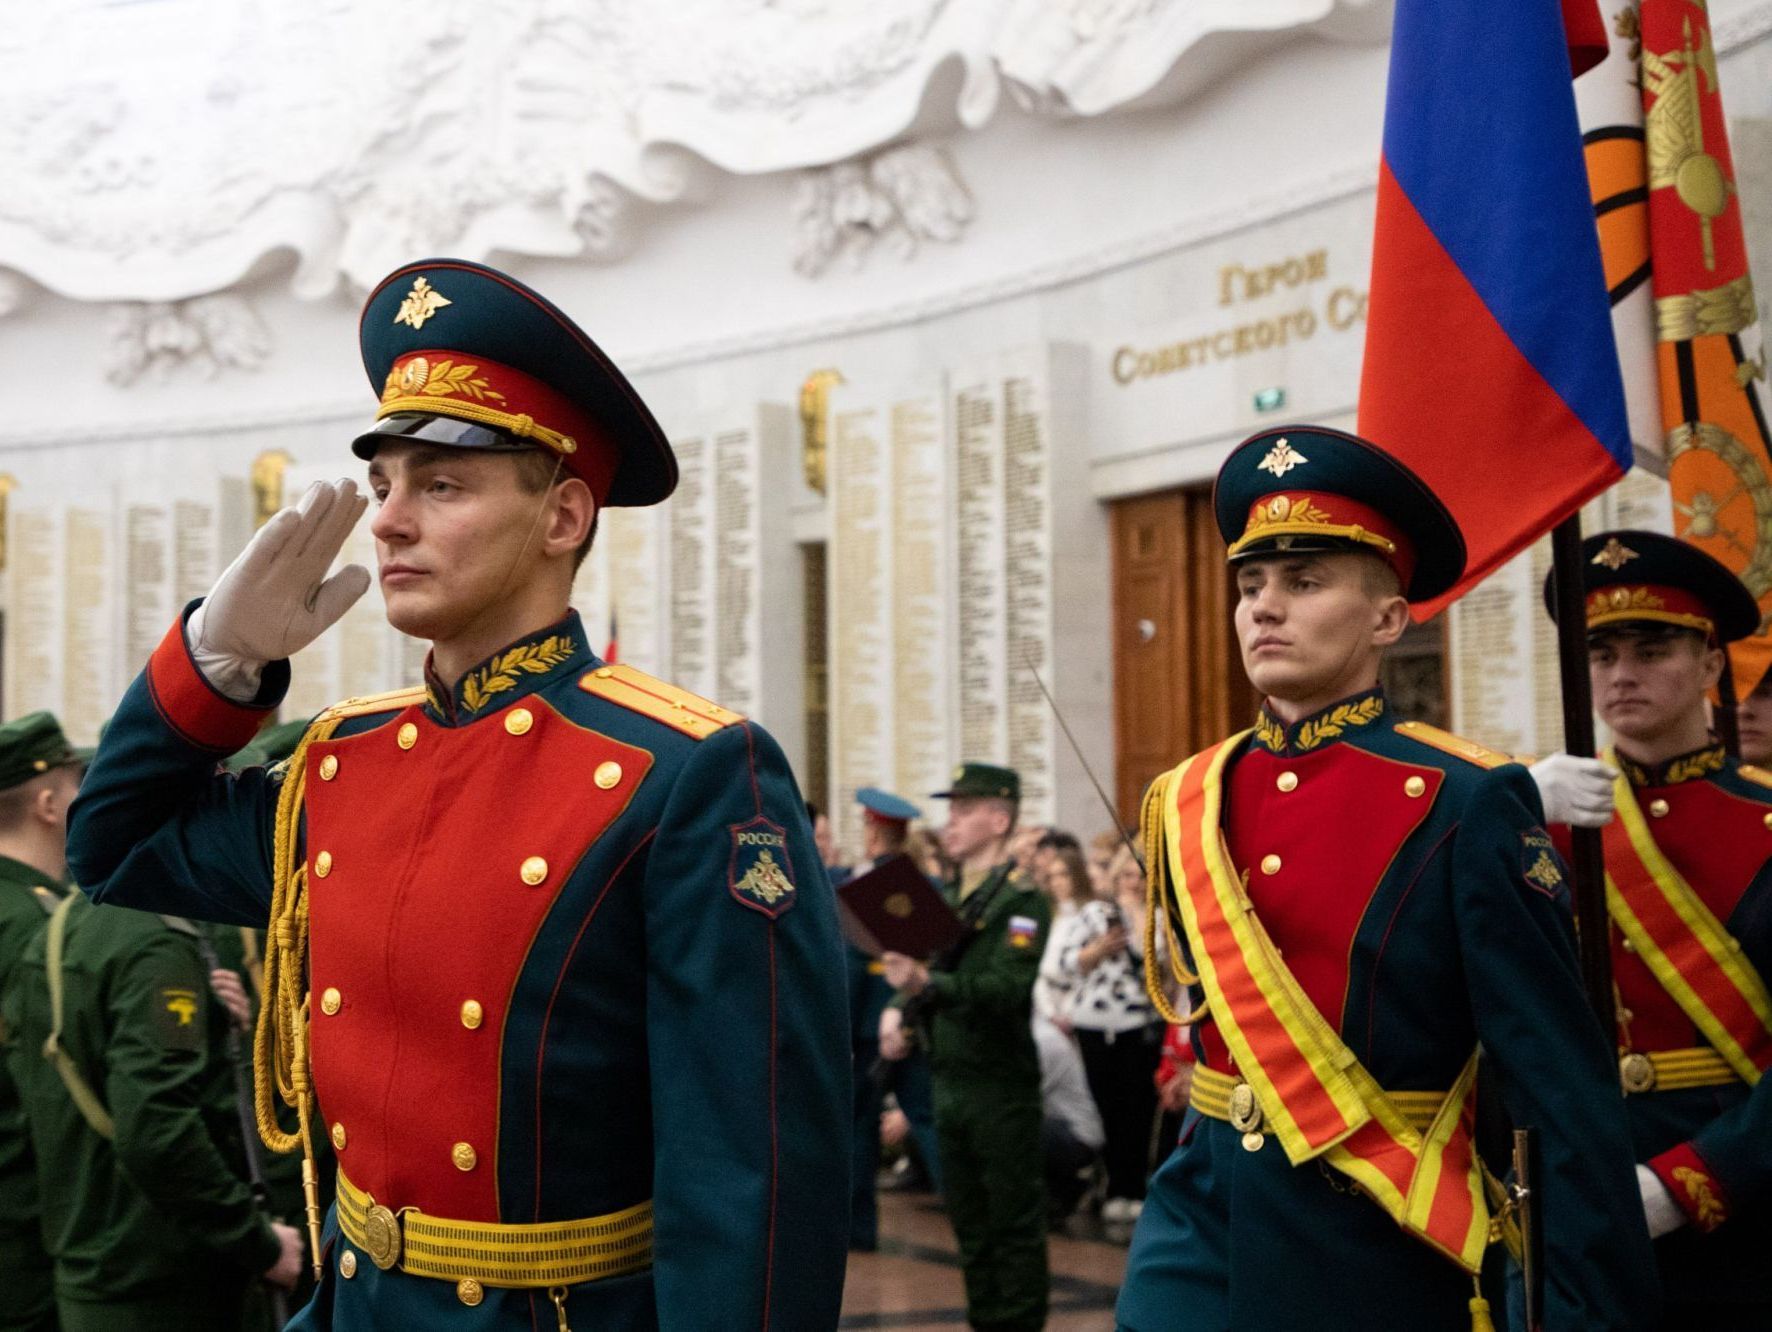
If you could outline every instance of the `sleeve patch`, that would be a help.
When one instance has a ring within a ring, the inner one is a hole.
[[[154,992],[155,1021],[157,1029],[168,1048],[194,1050],[203,1048],[206,1038],[203,1020],[204,1008],[202,996],[196,991],[185,987],[162,987]]]
[[[1522,877],[1533,889],[1554,900],[1562,900],[1566,891],[1566,873],[1551,838],[1543,829],[1532,829],[1522,833]]]
[[[1730,1215],[1730,1204],[1726,1190],[1689,1142],[1679,1144],[1651,1160],[1649,1166],[1668,1188],[1674,1199],[1686,1213],[1699,1231],[1708,1233],[1724,1223]]]
[[[745,823],[730,825],[732,844],[728,883],[729,891],[736,901],[775,920],[795,903],[797,892],[785,829],[760,815]]]
[[[1039,927],[1036,919],[1024,916],[1010,916],[1008,923],[1008,942],[1013,948],[1029,948],[1038,936]]]

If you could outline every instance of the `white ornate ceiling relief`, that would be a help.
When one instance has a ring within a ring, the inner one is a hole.
[[[173,303],[120,303],[108,309],[105,377],[121,387],[148,375],[164,379],[172,370],[190,365],[210,377],[222,369],[257,369],[268,357],[272,346],[269,331],[245,299],[226,292]]]
[[[862,160],[813,169],[803,174],[792,208],[796,227],[794,269],[806,277],[816,277],[842,256],[858,267],[877,244],[884,244],[903,259],[913,256],[920,242],[957,242],[973,215],[973,199],[950,156],[935,146],[913,143],[891,148]]]
[[[901,141],[986,124],[1006,91],[1023,105],[1053,114],[1100,115],[1139,100],[1185,91],[1305,29],[1338,38],[1382,38],[1390,0],[639,0],[64,0],[18,7],[0,31],[0,267],[78,300],[166,302],[226,289],[281,252],[295,256],[293,289],[306,298],[370,284],[393,265],[424,253],[619,257],[633,246],[647,204],[689,203],[698,172],[760,173],[815,168],[796,207],[795,266],[807,274],[875,245],[955,239],[971,217],[972,200],[944,153]],[[0,314],[18,299],[0,271]]]

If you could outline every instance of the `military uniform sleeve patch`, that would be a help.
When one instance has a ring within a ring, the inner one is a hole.
[[[1011,947],[1026,949],[1031,946],[1037,937],[1039,928],[1038,923],[1035,919],[1023,916],[1010,916],[1008,923],[1008,941]]]
[[[1566,892],[1566,873],[1550,836],[1542,829],[1532,829],[1522,833],[1522,876],[1528,885],[1545,896],[1557,900],[1563,899]]]
[[[168,1049],[197,1050],[203,1048],[206,1038],[203,1020],[204,1008],[202,996],[193,989],[176,986],[157,987],[151,994],[156,1028]]]
[[[736,901],[773,919],[778,918],[794,904],[797,892],[787,845],[786,830],[760,815],[745,823],[730,825],[732,844],[728,890]]]

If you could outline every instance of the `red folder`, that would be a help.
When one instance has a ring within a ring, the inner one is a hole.
[[[965,927],[934,886],[907,855],[892,856],[864,874],[839,885],[836,889],[844,931],[856,946],[873,957],[889,950],[925,960],[947,948],[961,936]]]

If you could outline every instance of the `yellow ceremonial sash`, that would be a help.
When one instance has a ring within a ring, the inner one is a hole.
[[[1246,732],[1186,761],[1161,779],[1162,796],[1147,803],[1147,816],[1159,819],[1175,897],[1209,1010],[1262,1112],[1264,1131],[1274,1133],[1293,1166],[1317,1159],[1352,1179],[1403,1228],[1475,1274],[1489,1238],[1489,1207],[1471,1135],[1476,1058],[1474,1052],[1425,1133],[1384,1092],[1306,995],[1252,909],[1223,837],[1221,819],[1223,770]]]
[[[1742,1079],[1752,1086],[1772,1063],[1772,996],[1737,942],[1657,846],[1630,784],[1622,775],[1615,784],[1616,819],[1603,831],[1608,911],[1610,916],[1669,996]],[[1617,767],[1615,755],[1606,758]]]

